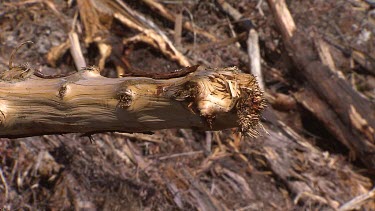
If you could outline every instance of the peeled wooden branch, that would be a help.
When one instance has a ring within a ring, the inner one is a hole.
[[[139,132],[169,128],[195,128],[203,130],[218,130],[226,128],[238,127],[249,135],[256,135],[256,129],[259,124],[260,113],[265,106],[265,101],[255,79],[252,75],[239,73],[236,68],[212,69],[197,68],[198,70],[184,77],[159,80],[144,77],[106,78],[101,76],[98,69],[93,67],[84,69],[72,75],[60,78],[48,79],[37,77],[32,69],[25,67],[16,67],[0,74],[0,137],[18,137],[48,134],[73,133],[91,133],[108,131]]]

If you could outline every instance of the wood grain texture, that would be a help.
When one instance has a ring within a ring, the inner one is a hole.
[[[77,132],[82,133],[92,133],[106,131],[139,132],[170,128],[195,128],[203,130],[217,130],[234,127],[238,127],[243,131],[251,135],[255,135],[259,120],[261,111],[264,107],[265,103],[255,78],[251,75],[239,73],[236,68],[210,69],[200,69],[183,77],[160,80],[142,77],[130,77],[113,79],[102,77],[97,68],[87,68],[75,74],[65,77],[45,80],[29,73],[34,70],[19,67],[13,70],[5,71],[0,77],[0,137],[13,137]],[[9,74],[14,71],[25,74]]]

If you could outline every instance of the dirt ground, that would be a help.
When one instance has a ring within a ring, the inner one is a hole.
[[[269,137],[273,134],[264,133],[258,138],[242,137],[233,130],[214,132],[195,131],[190,129],[175,129],[156,131],[151,134],[133,134],[105,133],[93,135],[94,142],[81,134],[53,135],[14,139],[0,139],[0,210],[113,210],[324,210],[331,210],[347,202],[361,193],[372,190],[375,174],[359,159],[351,159],[349,150],[305,108],[294,100],[292,94],[304,89],[305,81],[299,76],[288,55],[272,14],[266,1],[250,0],[226,0],[230,5],[242,15],[241,20],[235,20],[223,10],[217,0],[166,1],[158,0],[164,7],[175,14],[181,13],[184,21],[193,22],[195,27],[191,32],[183,28],[179,44],[175,39],[175,22],[169,20],[143,1],[123,1],[133,10],[139,12],[163,32],[192,65],[197,64],[213,67],[238,66],[243,72],[250,73],[249,60],[246,48],[246,38],[231,39],[247,31],[244,26],[250,19],[259,35],[259,43],[261,48],[262,68],[267,93],[274,96],[284,96],[292,99],[290,104],[270,104],[279,120],[288,127],[297,132],[298,140],[290,144]],[[35,43],[23,46],[15,56],[14,63],[29,65],[48,75],[64,74],[75,70],[74,61],[68,50],[61,53],[55,61],[47,56],[53,48],[66,42],[76,15],[75,30],[79,36],[84,56],[88,65],[98,65],[101,57],[97,42],[86,42],[88,31],[85,27],[76,1],[49,0],[0,0],[0,70],[6,70],[11,52],[24,41],[31,41]],[[375,104],[375,73],[354,60],[348,51],[355,49],[375,59],[375,5],[361,0],[305,0],[301,1],[286,1],[298,28],[311,27],[332,46],[331,51],[336,67],[362,96]],[[172,58],[153,45],[143,42],[131,42],[124,44],[122,40],[142,33],[113,18],[101,36],[103,42],[113,47],[112,53],[106,60],[102,74],[108,77],[117,77],[122,70],[126,73],[146,72],[151,74],[170,72],[183,67],[178,60]],[[280,167],[271,162],[271,145],[279,147],[274,153],[282,153],[287,165],[280,160]],[[358,210],[372,210],[375,201],[371,199]],[[299,181],[307,181],[313,180],[303,192]],[[217,39],[213,40],[199,32],[199,28]],[[265,123],[266,130],[272,130],[272,126]],[[358,189],[350,189],[352,184],[358,184]],[[294,154],[297,161],[287,160]],[[287,151],[286,147],[294,147],[295,151]],[[324,164],[318,164],[324,158]]]

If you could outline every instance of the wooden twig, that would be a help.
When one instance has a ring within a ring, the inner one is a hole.
[[[57,46],[52,47],[49,51],[47,55],[47,60],[48,64],[52,66],[52,67],[56,67],[57,62],[70,48],[70,41],[68,38],[66,41]]]
[[[226,13],[235,20],[237,21],[241,19],[242,18],[242,14],[238,11],[235,9],[229,4],[224,0],[216,0],[217,2]]]
[[[14,57],[18,51],[21,47],[27,44],[33,44],[33,42],[31,41],[28,41],[24,42],[17,46],[12,52],[10,56],[9,62],[8,64],[8,68],[10,71],[13,67],[13,63]]]
[[[146,141],[154,143],[161,144],[166,143],[161,139],[163,138],[154,135],[150,135],[139,133],[114,133],[117,135],[129,138],[140,139],[138,140]]]
[[[158,160],[163,160],[179,157],[186,156],[190,156],[200,154],[204,153],[203,152],[202,150],[198,151],[195,151],[180,153],[173,154],[171,155],[159,157]]]
[[[278,25],[284,40],[289,42],[293,36],[295,31],[296,31],[296,25],[288,8],[285,2],[285,0],[267,0],[270,8],[274,16],[274,18]]]
[[[338,211],[346,211],[359,209],[366,201],[375,197],[375,187],[367,193],[360,195],[345,203],[338,208]]]
[[[173,60],[177,61],[180,65],[185,67],[190,65],[190,63],[186,57],[182,53],[177,50],[170,40],[158,26],[150,20],[145,17],[141,14],[133,10],[126,5],[123,1],[115,0],[114,3],[110,1],[106,1],[109,6],[114,12],[113,17],[117,19],[121,22],[129,27],[137,30],[144,33],[135,37],[139,39],[133,39],[133,41],[143,41],[153,46],[157,46],[160,51],[167,56]],[[129,40],[128,38],[124,40]]]
[[[184,209],[184,205],[183,205],[181,196],[181,192],[173,182],[168,182],[170,183],[166,183],[166,184],[168,188],[172,194],[173,195],[173,199],[177,206],[182,210]]]
[[[314,194],[309,192],[302,192],[298,194],[293,201],[294,201],[295,204],[298,204],[301,199],[304,199],[306,201],[310,201],[310,200],[318,202],[322,204],[329,204],[329,201],[327,201],[324,197],[317,195]],[[337,209],[338,203],[337,201],[332,201],[334,202],[330,202],[330,203],[334,205],[330,207]]]
[[[77,21],[78,13],[76,13],[74,19],[72,26],[72,28],[68,35],[70,44],[70,52],[73,58],[76,68],[77,71],[87,66],[84,58],[83,55],[80,44],[78,35],[77,34],[74,29],[75,29],[76,21]]]
[[[9,194],[9,190],[8,185],[5,178],[2,170],[0,166],[0,178],[4,186],[5,196],[5,200],[3,201],[7,202]]]
[[[103,21],[108,19],[100,18],[103,16],[101,10],[98,10],[98,7],[103,5],[102,4],[98,5],[100,1],[88,0],[77,0],[77,5],[79,10],[80,18],[81,21],[85,29],[85,34],[84,42],[86,46],[94,42],[99,42],[104,38],[103,36],[108,29],[110,24],[105,25],[105,21]]]
[[[258,0],[258,2],[256,6],[256,7],[258,10],[258,11],[263,18],[264,14],[264,13],[262,9],[263,0]]]
[[[370,73],[375,76],[375,60],[374,58],[367,55],[363,52],[356,50],[352,50],[352,52],[351,54],[353,59],[358,63],[366,70]]]
[[[205,137],[206,144],[206,148],[207,152],[211,152],[212,148],[212,132],[208,131],[206,131],[206,139]]]
[[[182,17],[183,19],[182,13],[180,13],[176,15],[175,25],[174,30],[174,39],[176,46],[180,46],[181,44],[182,25]]]
[[[263,81],[263,78],[261,68],[261,59],[259,45],[259,41],[258,34],[255,29],[250,29],[249,33],[248,34],[247,45],[248,53],[250,60],[250,69],[252,74],[257,77],[258,82],[261,89],[265,91],[265,85]]]
[[[330,52],[330,49],[327,43],[321,39],[317,38],[315,41],[315,44],[318,51],[319,56],[323,64],[327,65],[332,71],[337,72],[341,76],[344,78],[343,74],[336,69],[336,66],[334,61]]]
[[[251,199],[256,199],[256,196],[253,190],[251,189],[250,189],[249,185],[243,177],[237,173],[233,172],[226,168],[223,168],[218,171],[223,171],[221,172],[236,183],[232,183],[234,187],[241,191],[241,195],[242,193],[246,198]]]
[[[87,66],[84,58],[82,52],[80,45],[78,36],[76,32],[72,31],[69,33],[70,47],[70,51],[72,56],[77,70],[79,70]]]
[[[257,31],[251,26],[246,30],[250,30],[248,32],[247,45],[248,51],[248,55],[250,59],[250,69],[251,73],[255,75],[259,81],[259,85],[263,91],[265,87],[263,80],[261,69],[261,61],[259,45],[259,37]],[[234,8],[224,0],[217,0],[221,7],[233,20],[238,21],[242,19],[243,17],[241,13]]]

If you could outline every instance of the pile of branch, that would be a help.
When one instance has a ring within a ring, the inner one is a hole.
[[[365,165],[372,169],[375,169],[375,112],[373,103],[362,96],[352,88],[351,84],[341,77],[338,71],[334,67],[330,53],[326,50],[324,51],[324,44],[312,29],[298,29],[284,1],[280,0],[267,0],[283,38],[284,43],[299,71],[297,74],[302,76],[306,81],[306,89],[295,95],[297,100],[308,110],[316,116],[337,139],[350,149],[353,156],[357,157],[362,160]]]

